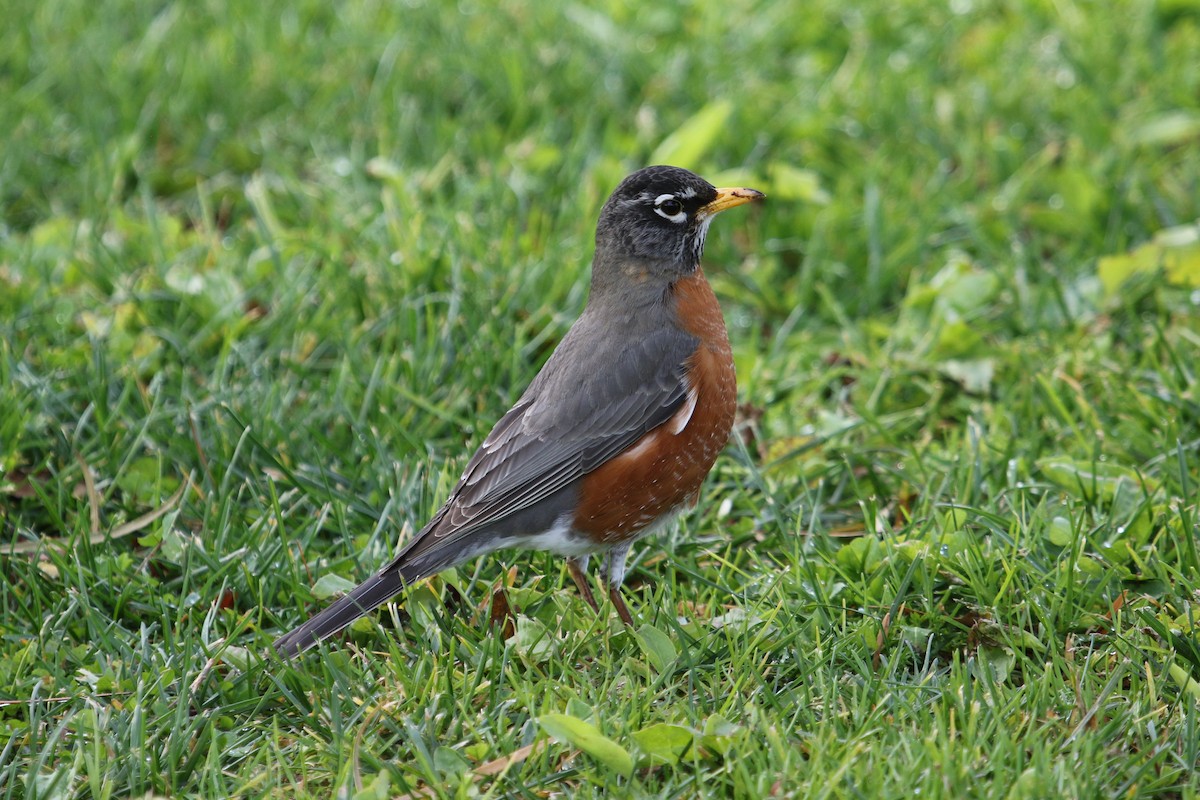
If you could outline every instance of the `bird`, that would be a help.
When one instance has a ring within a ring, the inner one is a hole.
[[[507,548],[545,550],[562,556],[583,600],[599,613],[586,573],[590,556],[603,554],[600,579],[622,622],[635,625],[620,591],[631,546],[697,501],[701,485],[729,438],[735,416],[737,387],[731,347],[721,309],[700,263],[710,223],[718,212],[764,198],[763,192],[748,188],[717,188],[689,170],[660,164],[635,171],[622,181],[603,205],[597,222],[588,299],[585,308],[516,403],[495,425],[468,463],[445,503],[387,565],[326,608],[273,643],[277,654],[291,658],[325,640],[422,579],[479,556]]]

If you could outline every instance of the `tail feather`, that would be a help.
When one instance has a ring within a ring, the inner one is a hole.
[[[291,658],[336,634],[359,618],[369,613],[403,590],[408,582],[400,571],[393,566],[389,566],[357,586],[346,595],[301,625],[274,641],[274,649],[281,655]]]

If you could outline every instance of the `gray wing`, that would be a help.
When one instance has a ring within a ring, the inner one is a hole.
[[[646,433],[667,421],[682,404],[687,395],[686,370],[699,341],[683,331],[673,328],[652,333],[610,353],[580,352],[577,345],[588,337],[568,335],[516,405],[500,420],[472,458],[446,504],[393,562],[394,567],[407,557],[424,556],[461,540],[474,532],[547,499],[634,444]]]

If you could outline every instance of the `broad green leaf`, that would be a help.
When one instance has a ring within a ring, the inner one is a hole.
[[[1105,292],[1110,295],[1115,294],[1128,279],[1137,274],[1154,271],[1159,265],[1158,250],[1150,245],[1144,245],[1126,253],[1099,257],[1097,264],[1097,271]]]
[[[1090,502],[1111,502],[1120,494],[1140,496],[1144,486],[1147,491],[1152,491],[1157,486],[1149,477],[1141,475],[1131,468],[1107,462],[1079,461],[1063,455],[1038,460],[1037,465],[1042,474],[1051,482],[1068,492]]]
[[[1045,651],[1046,645],[1034,634],[1017,626],[1007,625],[983,620],[978,625],[977,632],[983,640],[993,642],[995,647],[1006,647],[1032,651],[1041,653]]]
[[[1006,800],[1027,800],[1040,797],[1043,793],[1042,786],[1044,779],[1042,772],[1034,767],[1030,767],[1020,774],[1010,788],[1006,796]]]
[[[595,713],[593,709],[576,696],[572,696],[567,701],[565,711],[568,715],[584,721],[589,722],[594,718]]]
[[[149,531],[146,535],[137,537],[138,544],[143,547],[153,547],[161,543],[163,539],[164,528],[156,528]]]
[[[898,627],[901,639],[915,651],[920,652],[924,652],[929,648],[930,642],[934,636],[934,631],[928,628],[916,626],[902,625]]]
[[[433,591],[429,582],[422,582],[406,594],[404,606],[409,615],[409,625],[412,630],[418,632],[425,637],[426,648],[436,652],[440,648],[441,638],[437,618],[445,606],[437,593]],[[354,624],[366,623],[369,618],[364,616]]]
[[[1085,553],[1076,559],[1073,564],[1069,559],[1060,559],[1058,566],[1061,572],[1066,573],[1072,571],[1086,580],[1103,580],[1109,573],[1109,567],[1090,554]]]
[[[740,607],[735,607],[725,613],[712,618],[709,623],[715,630],[727,627],[733,629],[754,627],[762,623],[762,618]]]
[[[235,646],[228,646],[223,649],[221,653],[222,661],[241,671],[249,670],[253,664],[253,659],[250,651],[246,648]],[[262,657],[257,652],[254,657]]]
[[[939,328],[932,353],[933,356],[948,359],[970,355],[983,341],[982,335],[970,324],[962,319],[952,317]]]
[[[719,714],[713,714],[706,719],[703,730],[702,744],[705,749],[723,755],[727,753],[734,743],[733,739],[739,730],[737,726]]]
[[[939,516],[943,530],[948,532],[961,530],[970,522],[970,514],[966,508],[956,507],[951,506],[944,509]]]
[[[624,775],[631,775],[634,765],[633,760],[628,751],[601,733],[597,727],[580,719],[564,714],[550,713],[537,717],[537,723],[554,739],[577,748],[585,753],[607,768]]]
[[[532,618],[517,614],[516,632],[510,640],[518,653],[524,657],[537,662],[545,661],[554,654],[556,647],[555,639],[541,622]]]
[[[383,156],[376,156],[367,161],[365,168],[367,175],[378,180],[401,183],[406,175],[396,162]]]
[[[878,540],[873,536],[864,536],[855,539],[837,551],[835,558],[839,566],[856,574],[870,574],[881,563],[885,555],[884,549]]]
[[[888,548],[890,552],[902,559],[904,564],[908,564],[919,559],[927,559],[932,558],[936,563],[939,559],[931,541],[918,537],[909,538],[896,542],[889,542]]]
[[[192,545],[191,539],[176,528],[162,528],[161,554],[165,560],[179,564],[183,562],[186,552]]]
[[[1062,516],[1056,516],[1047,523],[1045,534],[1047,538],[1054,546],[1063,547],[1070,545],[1074,538],[1074,532],[1073,527],[1069,520]]]
[[[333,573],[328,573],[320,577],[312,588],[314,597],[322,600],[341,595],[351,590],[356,586],[354,582]]]
[[[948,318],[952,318],[954,314],[965,315],[984,307],[993,299],[1000,287],[1000,279],[996,274],[976,268],[969,261],[955,259],[941,269],[933,278],[931,285],[936,291],[935,305],[945,313]]]
[[[969,551],[975,541],[975,537],[968,532],[960,529],[953,529],[934,536],[933,541],[939,557],[951,559],[957,558]]]
[[[779,163],[766,165],[766,174],[742,168],[735,168],[706,173],[705,177],[714,185],[724,187],[747,187],[762,191],[770,201],[780,200],[805,202],[817,205],[829,205],[832,196],[821,186],[820,177],[816,172],[799,167]]]
[[[770,198],[776,197],[769,180],[760,173],[744,168],[735,167],[714,172],[706,172],[704,177],[715,186],[724,187],[742,187],[753,188],[763,192]]]
[[[74,247],[80,232],[81,220],[66,217],[51,217],[39,223],[28,234],[30,243],[38,250],[49,250],[59,252],[68,252]]]
[[[636,633],[635,636],[647,658],[658,672],[663,672],[675,663],[677,656],[677,650],[668,635],[648,623],[641,626]]]
[[[436,769],[441,773],[447,775],[460,775],[471,769],[472,765],[464,756],[452,748],[445,746],[439,746],[434,752],[433,762]]]
[[[706,719],[703,732],[705,736],[715,736],[728,737],[734,735],[738,730],[738,726],[728,720],[720,714],[713,714]]]
[[[882,611],[877,618],[862,618],[854,627],[848,637],[852,642],[855,636],[860,644],[868,652],[875,651],[881,640],[881,633],[882,629],[880,619],[882,615]]]
[[[565,17],[577,26],[584,33],[591,38],[600,46],[609,51],[613,51],[627,43],[628,37],[624,29],[607,13],[602,10],[589,7],[587,3],[569,3],[564,10]]]
[[[1008,679],[1015,663],[1015,657],[1010,647],[1002,646],[981,645],[969,664],[969,668],[972,674],[981,679],[985,676],[982,670],[987,670],[987,674],[992,682],[1003,683]]]
[[[352,795],[353,800],[384,800],[390,796],[390,774],[386,771],[382,771],[374,776],[371,780],[364,785],[362,789]]]
[[[1098,260],[1097,271],[1105,292],[1110,295],[1117,293],[1126,280],[1139,273],[1154,273],[1161,268],[1170,284],[1200,288],[1200,225],[1192,224],[1163,229],[1156,233],[1151,241],[1138,246],[1126,252],[1102,257]]]
[[[163,465],[157,456],[142,456],[132,460],[116,478],[116,482],[122,491],[130,495],[139,503],[158,503],[164,497],[178,487],[178,481],[163,474]]]
[[[821,186],[818,174],[810,170],[783,163],[775,163],[768,166],[769,181],[766,188],[762,189],[770,199],[807,202],[819,205],[827,205],[831,199],[829,193]]]
[[[1172,237],[1158,237],[1165,248],[1164,267],[1168,279],[1172,284],[1191,287],[1200,287],[1200,226],[1189,226],[1185,228],[1171,229],[1173,233],[1178,232],[1180,241],[1189,235],[1193,236],[1185,242],[1176,243],[1172,242]]]
[[[1129,132],[1130,139],[1134,144],[1153,146],[1167,146],[1179,144],[1195,138],[1200,138],[1200,114],[1190,110],[1176,110],[1160,114],[1142,122]]]
[[[695,740],[697,734],[691,729],[680,725],[665,723],[656,723],[648,726],[632,734],[633,739],[641,751],[655,761],[662,763],[674,764],[687,755]]]
[[[1143,609],[1138,613],[1145,625],[1153,630],[1161,640],[1172,648],[1179,657],[1191,664],[1193,674],[1200,674],[1200,643],[1194,621],[1190,614],[1173,621],[1169,625],[1148,609]]]
[[[51,772],[45,772],[37,771],[27,776],[25,785],[27,793],[22,796],[42,798],[49,800],[64,800],[72,796],[71,788],[76,779],[76,769],[63,767]]]
[[[1173,680],[1185,691],[1192,696],[1193,700],[1200,702],[1200,682],[1191,677],[1185,669],[1178,664],[1172,663],[1168,669],[1169,673]]]
[[[238,278],[228,269],[201,270],[189,264],[181,263],[169,268],[164,277],[165,284],[183,298],[187,298],[190,305],[205,316],[221,320],[242,318],[244,290]]]
[[[990,358],[965,359],[950,359],[942,362],[938,365],[942,372],[962,386],[964,390],[972,394],[981,395],[987,394],[990,390],[995,370],[994,360]]]
[[[732,103],[726,100],[719,100],[710,103],[686,121],[663,141],[651,156],[651,163],[674,165],[687,168],[697,168],[700,162],[725,130],[734,107]]]

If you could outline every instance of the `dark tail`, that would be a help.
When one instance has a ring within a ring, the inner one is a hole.
[[[367,614],[400,592],[409,583],[399,569],[390,566],[376,574],[352,590],[346,595],[298,627],[274,641],[274,648],[279,654],[291,658],[339,632],[357,619]]]

